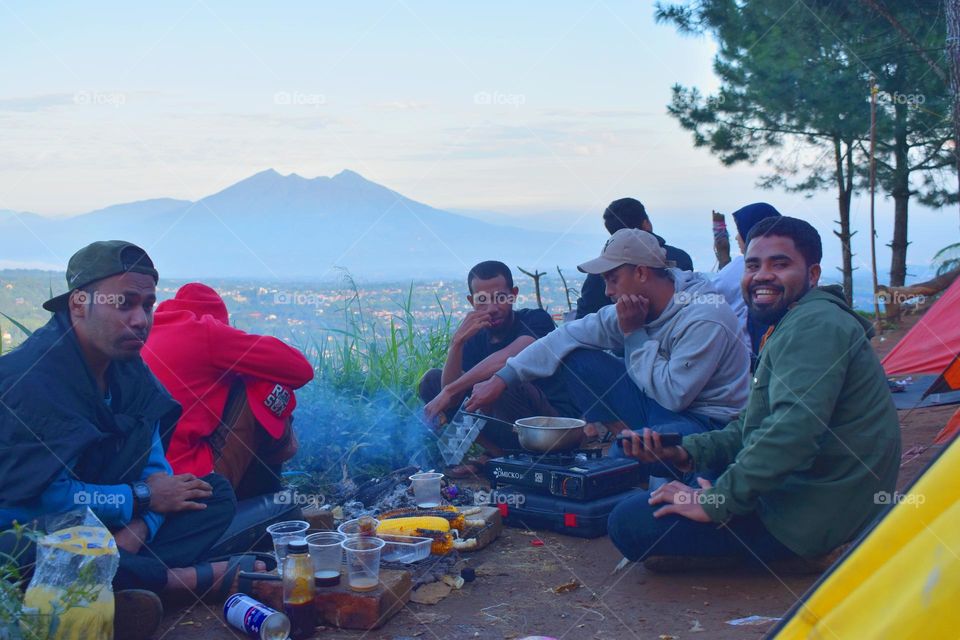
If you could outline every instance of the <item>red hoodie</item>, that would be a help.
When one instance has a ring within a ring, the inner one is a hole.
[[[207,439],[215,430],[223,413],[229,391],[237,376],[299,389],[313,378],[313,368],[302,353],[274,337],[249,334],[229,326],[226,306],[215,290],[203,284],[191,283],[180,288],[175,297],[158,305],[155,313],[154,324],[142,353],[143,360],[171,394],[183,406],[183,413],[176,427],[166,454],[175,474],[192,473],[200,478],[213,471],[213,455]],[[276,438],[281,433],[270,433]]]

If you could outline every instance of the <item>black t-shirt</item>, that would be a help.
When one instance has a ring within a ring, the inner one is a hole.
[[[510,344],[519,337],[526,335],[537,339],[546,335],[556,328],[554,321],[548,313],[541,309],[514,309],[512,325],[500,341],[492,342],[489,330],[482,330],[467,341],[463,347],[462,367],[464,371],[470,370],[487,357]]]

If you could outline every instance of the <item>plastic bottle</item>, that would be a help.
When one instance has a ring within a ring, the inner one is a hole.
[[[283,593],[284,611],[290,622],[290,639],[301,640],[311,636],[316,626],[316,612],[314,604],[315,589],[312,563],[308,554],[308,546],[305,540],[299,539],[288,542],[288,554],[284,562],[283,573]]]

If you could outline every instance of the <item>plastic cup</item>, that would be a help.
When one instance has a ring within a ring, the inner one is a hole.
[[[438,507],[441,503],[441,481],[444,476],[440,473],[427,472],[429,473],[418,473],[409,477],[414,491],[415,501],[418,507],[423,508],[433,508]]]
[[[346,539],[341,544],[346,554],[348,585],[353,591],[370,591],[376,589],[379,584],[379,569],[381,554],[381,550],[385,545],[385,541],[379,538],[359,536]]]
[[[309,527],[309,523],[305,521],[283,521],[285,522],[276,523],[267,527],[267,532],[271,535],[277,560],[277,573],[282,576],[282,569],[287,553],[287,547],[290,541],[304,538]]]
[[[343,551],[341,544],[347,537],[342,533],[330,531],[325,531],[312,534],[306,537],[310,557],[313,565],[315,584],[319,586],[332,586],[338,584],[340,580]]]
[[[337,531],[342,534],[347,538],[355,537],[359,536],[372,537],[376,536],[376,530],[380,523],[377,519],[370,516],[360,516],[362,517],[346,521],[337,527]]]

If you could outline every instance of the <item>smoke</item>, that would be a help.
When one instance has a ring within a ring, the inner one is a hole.
[[[297,392],[297,406],[294,416],[294,428],[299,440],[297,455],[286,466],[287,470],[307,472],[317,485],[337,485],[347,482],[359,483],[368,479],[385,475],[397,469],[409,466],[428,468],[436,464],[436,438],[420,417],[419,410],[408,406],[409,400],[383,389],[371,395],[361,395],[341,389],[321,379]]]

